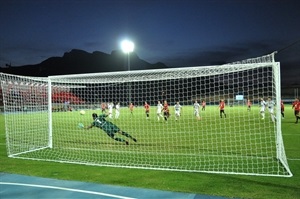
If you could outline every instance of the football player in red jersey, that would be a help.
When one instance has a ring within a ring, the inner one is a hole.
[[[150,105],[145,101],[144,107],[145,109],[146,119],[149,119]]]
[[[294,123],[298,124],[298,121],[300,117],[299,113],[300,111],[300,103],[298,98],[297,97],[292,106],[292,107],[294,110],[294,114],[296,118],[296,122]]]
[[[219,106],[220,112],[220,116],[222,119],[222,113],[225,117],[226,119],[225,107],[225,103],[223,99],[221,99],[220,102]]]

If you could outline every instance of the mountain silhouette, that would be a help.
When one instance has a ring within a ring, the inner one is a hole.
[[[64,53],[63,57],[51,57],[45,60],[38,64],[32,65],[27,65],[15,67],[11,66],[7,68],[0,68],[0,72],[18,75],[32,76],[47,77],[45,76],[58,75],[74,74],[89,73],[108,72],[117,71],[124,71],[128,70],[128,55],[119,50],[112,51],[111,54],[108,54],[98,51],[91,53],[78,49],[74,49],[69,52]],[[158,69],[165,68],[168,67],[164,64],[159,62],[154,64],[151,64],[139,58],[136,53],[133,52],[129,54],[130,58],[130,70],[135,70]]]

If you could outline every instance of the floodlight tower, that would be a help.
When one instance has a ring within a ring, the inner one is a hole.
[[[128,71],[130,71],[130,53],[133,52],[134,48],[134,43],[128,40],[124,40],[123,42],[122,40],[121,47],[124,53],[126,53],[128,58]],[[129,82],[128,89],[128,104],[131,103],[131,85]]]
[[[126,53],[128,56],[128,71],[130,71],[130,53],[133,52],[134,48],[134,43],[128,40],[124,40],[121,44],[121,47],[124,53]]]

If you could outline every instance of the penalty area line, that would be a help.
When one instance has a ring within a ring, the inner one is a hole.
[[[287,158],[287,160],[296,161],[300,161],[300,158]]]
[[[97,195],[105,196],[113,198],[128,199],[136,199],[130,197],[122,196],[111,194],[104,193],[100,192],[91,191],[76,189],[67,188],[54,186],[39,185],[33,184],[16,183],[4,182],[0,182],[0,184],[5,185],[23,186],[32,187],[43,188],[50,189],[54,189],[66,191],[69,191],[83,193]]]

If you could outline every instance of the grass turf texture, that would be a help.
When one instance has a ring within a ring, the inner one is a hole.
[[[69,180],[76,180],[90,182],[158,189],[163,190],[194,193],[223,196],[227,197],[250,198],[299,198],[300,194],[300,151],[299,147],[300,139],[300,124],[294,124],[295,119],[293,115],[293,111],[287,107],[286,114],[286,119],[282,121],[283,138],[290,168],[294,176],[290,178],[269,177],[211,174],[182,172],[135,169],[101,167],[71,164],[64,164],[51,162],[24,160],[9,158],[6,156],[5,143],[4,120],[3,114],[0,116],[1,128],[1,143],[0,157],[1,155],[0,171],[4,172]],[[214,121],[219,121],[218,109],[215,107],[207,107],[207,112],[203,113],[204,121],[196,121],[194,117],[190,114],[193,111],[184,109],[183,115],[177,123],[174,120],[173,116],[167,124],[162,123],[160,128],[167,128],[163,125],[172,125],[180,131],[185,120],[193,121],[189,124],[190,128],[202,127],[200,129],[205,129],[203,125],[205,120]],[[95,140],[91,137],[83,143],[76,140],[72,142],[84,146],[94,144],[105,141],[104,147],[113,146],[114,141],[108,137],[98,129],[93,129],[88,132],[84,132],[90,137],[92,133],[98,136],[100,140]],[[148,136],[141,133],[136,133],[139,129],[134,129],[134,125],[126,125],[126,122],[122,122],[122,118],[128,118],[129,111],[122,109],[120,121],[114,122],[131,134],[137,137],[139,143],[143,143],[143,137]],[[157,125],[155,110],[151,110],[151,121],[145,121],[145,125],[139,128],[147,129],[151,131],[153,127],[152,123]],[[247,113],[245,108],[226,108],[228,116],[224,122],[231,122],[232,115],[236,115],[238,110]],[[132,122],[145,119],[145,115],[142,109],[137,109],[133,112],[136,119],[129,120]],[[91,123],[91,113],[94,111],[86,111],[86,115],[82,116],[81,121],[86,125]],[[64,125],[54,120],[54,125],[57,129]],[[160,139],[153,137],[153,144],[159,145]],[[58,119],[60,114],[80,114],[77,112],[70,112],[66,113],[56,113]],[[77,128],[78,123],[74,122],[74,128],[78,132],[82,130]],[[181,143],[179,146],[175,145],[176,150],[180,151],[183,145]],[[254,108],[256,117],[259,121],[258,109]],[[145,142],[150,150],[153,145]],[[132,144],[130,147],[138,147],[139,145]],[[209,108],[212,108],[211,114],[209,114]],[[270,120],[267,113],[266,120]],[[236,131],[243,131],[241,128]],[[227,150],[233,151],[232,148]]]

